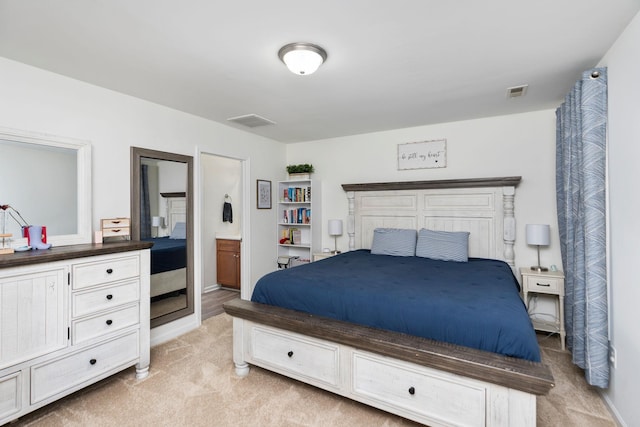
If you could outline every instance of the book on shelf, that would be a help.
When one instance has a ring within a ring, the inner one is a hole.
[[[285,202],[311,202],[311,187],[290,187],[283,190],[282,201]]]

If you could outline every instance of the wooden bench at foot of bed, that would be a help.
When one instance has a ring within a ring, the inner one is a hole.
[[[550,369],[542,364],[426,339],[315,316],[300,312],[243,300],[235,300],[224,305],[225,312],[234,317],[234,361],[238,375],[247,375],[250,363],[406,418],[433,426],[446,425],[500,426],[536,426],[536,395],[545,395],[554,385]]]

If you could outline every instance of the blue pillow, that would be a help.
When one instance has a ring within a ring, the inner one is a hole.
[[[404,256],[415,256],[417,231],[413,229],[380,228],[376,228],[374,231],[371,254],[381,255]]]
[[[416,247],[416,256],[448,261],[464,262],[468,262],[468,241],[470,233],[461,231],[459,232],[435,231],[422,228],[419,232]]]
[[[174,227],[170,235],[170,239],[186,239],[186,223],[184,222],[177,222]]]

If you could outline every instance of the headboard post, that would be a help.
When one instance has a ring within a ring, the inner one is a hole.
[[[348,207],[347,230],[348,235],[349,239],[348,247],[350,251],[355,250],[355,191],[347,191]]]
[[[516,229],[514,211],[514,205],[515,187],[511,186],[505,186],[503,189],[503,220],[504,242],[504,259],[511,267],[515,272],[515,256],[514,247]]]

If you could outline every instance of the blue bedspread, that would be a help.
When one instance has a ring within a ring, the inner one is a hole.
[[[153,242],[154,243],[151,249],[151,274],[155,274],[178,269],[186,266],[186,239],[171,239],[168,237],[161,237],[159,238],[149,238],[144,240]]]
[[[519,295],[519,286],[509,266],[498,260],[471,258],[465,263],[441,261],[418,257],[398,257],[383,255],[372,255],[367,249],[345,253],[309,264],[270,273],[259,280],[253,292],[252,301],[306,312],[312,314],[446,342],[539,362],[540,352],[535,333],[523,302]]]

